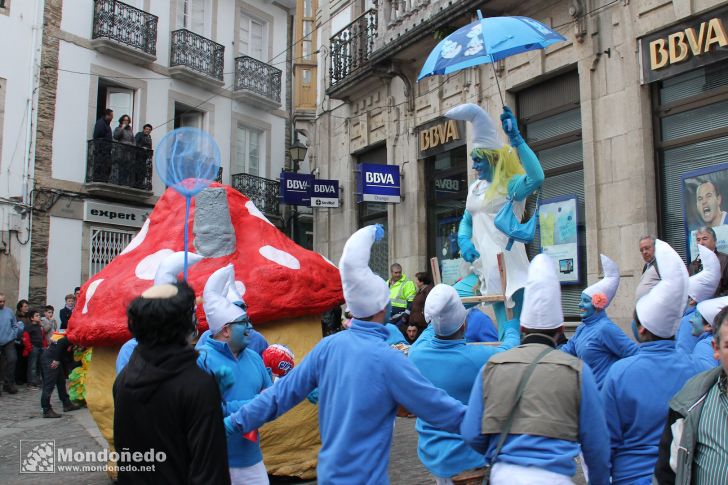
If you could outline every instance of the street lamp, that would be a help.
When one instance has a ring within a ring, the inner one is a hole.
[[[304,160],[307,152],[307,147],[301,143],[297,138],[296,141],[291,147],[290,145],[289,152],[290,157],[293,162],[293,171],[297,173],[298,172],[300,163]]]

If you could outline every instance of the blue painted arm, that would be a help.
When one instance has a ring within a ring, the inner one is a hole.
[[[505,331],[503,341],[500,346],[497,347],[496,352],[501,352],[516,347],[520,345],[520,321],[516,318],[504,323],[504,327]]]
[[[586,464],[589,471],[589,485],[610,485],[610,449],[604,445],[609,441],[609,434],[602,404],[594,375],[588,366],[584,364],[582,372],[581,399],[579,417],[579,439]]]
[[[483,403],[483,395],[482,384],[483,378],[482,374],[484,368],[481,368],[476,377],[472,388],[466,412],[461,425],[460,432],[465,442],[475,450],[484,455],[487,451],[489,439],[488,436],[481,434],[481,425],[484,408]]]
[[[604,342],[611,352],[621,358],[628,357],[635,354],[639,350],[639,346],[632,340],[618,327],[614,323],[605,327],[607,330],[604,335]]]
[[[472,242],[472,217],[467,210],[464,213],[459,226],[458,233],[458,245],[459,245],[462,257],[468,262],[472,262],[480,257],[479,253]]]
[[[513,195],[514,200],[521,201],[537,190],[543,183],[545,176],[539,160],[535,154],[526,143],[521,143],[517,148],[518,154],[526,175],[519,175],[512,178],[509,183],[508,192]]]

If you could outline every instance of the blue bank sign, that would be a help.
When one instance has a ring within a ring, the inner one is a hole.
[[[311,201],[310,188],[314,179],[313,175],[307,174],[301,174],[290,172],[281,172],[280,179],[280,192],[282,203],[290,205],[298,205],[309,206]]]
[[[311,186],[311,192],[310,199],[311,207],[317,208],[339,207],[339,188],[337,180],[332,180],[314,179]]]
[[[399,166],[395,165],[371,164],[361,164],[358,179],[358,191],[361,196],[361,201],[382,202],[398,203],[401,201],[400,192],[400,179]]]

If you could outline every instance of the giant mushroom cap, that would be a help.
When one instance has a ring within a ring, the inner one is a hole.
[[[287,237],[268,221],[249,199],[230,187],[214,183],[211,187],[223,187],[226,193],[235,239],[235,250],[226,256],[205,258],[188,269],[188,282],[200,297],[208,277],[216,270],[228,264],[234,265],[236,285],[248,306],[248,313],[254,325],[280,319],[319,314],[343,302],[342,288],[338,268],[319,254],[301,247]],[[165,258],[174,252],[183,250],[183,219],[185,198],[169,188],[159,200],[141,230],[121,254],[83,285],[76,306],[69,323],[68,336],[73,343],[88,346],[109,346],[122,344],[131,337],[127,325],[126,309],[129,303],[152,285],[156,269]],[[195,199],[193,199],[190,220],[190,240],[189,251],[194,252],[193,241]],[[201,331],[207,328],[202,309],[200,305],[197,312]]]

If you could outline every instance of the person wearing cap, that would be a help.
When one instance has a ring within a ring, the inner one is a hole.
[[[688,354],[692,353],[702,334],[702,318],[696,317],[696,308],[699,303],[712,298],[716,293],[721,277],[721,270],[719,260],[715,253],[705,246],[699,245],[699,258],[702,263],[702,270],[689,277],[688,290],[688,304],[681,321],[676,337],[676,344],[678,349]],[[700,330],[698,333],[693,333],[693,320],[698,321]]]
[[[557,337],[563,332],[563,315],[560,286],[553,259],[540,253],[532,261],[529,268],[520,323],[522,337],[520,346],[492,356],[476,376],[461,429],[464,440],[477,451],[484,454],[486,463],[492,464],[490,481],[493,485],[572,484],[571,478],[576,472],[575,459],[581,450],[589,470],[589,483],[596,485],[609,484],[609,466],[608,433],[602,405],[594,376],[588,365],[570,354],[555,350]]]
[[[139,343],[128,363],[116,378],[113,387],[114,411],[114,448],[128,453],[120,453],[118,484],[137,483],[203,483],[230,484],[230,478],[220,393],[216,380],[197,366],[197,354],[189,343],[195,331],[194,315],[195,299],[194,291],[185,281],[153,286],[131,302],[127,309],[129,330]],[[134,467],[139,463],[124,458],[152,450],[158,455],[164,452],[165,460],[154,462],[154,471]]]
[[[714,355],[721,365],[693,377],[669,402],[669,412],[660,443],[658,460],[655,468],[653,482],[662,485],[706,485],[727,483],[728,455],[726,448],[726,430],[728,419],[726,412],[728,402],[728,307],[719,312],[714,321]]]
[[[518,318],[522,304],[524,286],[527,279],[529,261],[523,244],[517,241],[508,249],[508,236],[497,229],[494,222],[497,215],[507,202],[507,196],[513,200],[512,206],[516,217],[520,219],[523,215],[527,197],[538,189],[544,181],[544,172],[537,157],[525,142],[518,129],[517,120],[509,108],[504,106],[501,121],[503,129],[509,139],[510,146],[503,143],[489,114],[478,105],[469,103],[455,107],[444,114],[447,118],[470,121],[473,128],[473,149],[470,154],[478,179],[469,188],[465,211],[458,230],[458,242],[462,257],[468,262],[473,263],[473,270],[481,279],[481,295],[506,295],[508,301],[493,304],[499,328],[499,340],[503,339],[506,317],[506,306],[513,309],[514,318]],[[505,290],[501,285],[497,254],[503,252],[507,278]]]
[[[658,447],[668,410],[668,401],[689,379],[707,368],[676,349],[674,336],[679,326],[688,297],[688,273],[679,255],[666,243],[658,239],[655,243],[655,255],[661,276],[661,281],[637,302],[634,314],[633,330],[637,339],[641,342],[638,353],[614,363],[608,373],[602,388],[602,395],[611,442],[612,484],[649,483],[658,455]]]
[[[227,416],[238,410],[241,405],[272,385],[272,380],[260,355],[255,351],[248,348],[252,326],[248,317],[244,301],[235,288],[235,278],[233,265],[228,265],[214,272],[207,280],[203,294],[203,302],[206,319],[210,329],[210,336],[199,349],[198,365],[209,373],[215,375],[224,368],[230,369],[233,382],[222,394],[223,404],[223,415]],[[232,484],[264,485],[269,483],[258,438],[252,441],[239,434],[227,435],[227,451]],[[233,291],[235,296],[228,299],[229,291]]]
[[[693,329],[691,334],[695,335],[698,341],[692,351],[692,357],[699,360],[709,367],[715,367],[720,364],[715,354],[713,346],[714,334],[713,330],[718,316],[721,311],[728,306],[728,296],[703,301],[697,304],[697,308],[693,315],[692,324]]]
[[[567,343],[561,346],[561,350],[579,358],[589,365],[595,376],[599,390],[608,371],[616,360],[635,354],[638,350],[638,346],[616,325],[607,316],[606,310],[616,294],[620,281],[619,268],[612,260],[602,254],[601,259],[605,277],[582,292],[579,305],[582,321],[575,334]]]
[[[322,446],[318,456],[317,475],[319,483],[334,484],[370,483],[389,484],[387,471],[396,409],[401,405],[434,426],[452,432],[457,432],[465,410],[462,404],[431,384],[402,353],[386,345],[387,331],[384,326],[389,300],[389,290],[386,282],[368,267],[372,244],[383,237],[384,229],[380,225],[364,227],[353,234],[346,243],[340,261],[340,269],[344,298],[353,316],[350,329],[325,337],[309,353],[288,375],[224,420],[228,433],[237,434],[255,429],[286,412],[301,401],[315,388],[319,389],[319,422]]]
[[[467,312],[454,288],[444,284],[438,284],[428,294],[424,308],[425,321],[431,325],[435,334],[434,338],[425,345],[418,346],[410,351],[409,359],[430,382],[464,404],[467,403],[474,380],[480,369],[492,355],[517,346],[520,342],[517,320],[508,323],[504,341],[500,346],[466,345],[465,334]],[[442,431],[419,417],[416,422],[416,429],[419,436],[417,453],[422,463],[440,485],[453,484],[452,478],[464,471],[485,466],[484,456],[468,446],[459,434]]]

